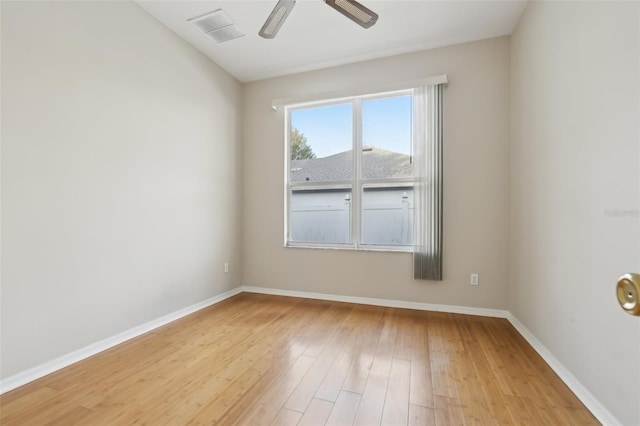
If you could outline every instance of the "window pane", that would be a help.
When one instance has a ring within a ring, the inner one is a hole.
[[[351,220],[351,189],[328,189],[324,190],[316,190],[292,191],[290,201],[290,242],[307,242],[341,244],[347,244],[351,242],[350,224]]]
[[[412,177],[413,173],[411,158],[412,120],[412,96],[398,97],[374,100],[363,102],[363,138],[362,171],[361,176],[365,179]]]
[[[411,245],[413,232],[413,189],[409,187],[392,187],[388,188],[365,188],[362,197],[363,208],[362,219],[362,244],[393,245]]]
[[[291,182],[317,182],[346,181],[352,179],[352,148],[353,144],[352,107],[350,103],[323,107],[295,110],[291,111],[291,133],[290,138],[291,148]]]

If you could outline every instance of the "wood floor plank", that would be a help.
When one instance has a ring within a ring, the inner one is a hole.
[[[276,416],[271,425],[278,426],[296,426],[300,420],[302,416],[301,412],[290,410],[283,407]]]
[[[327,421],[335,403],[314,398],[307,407],[297,426],[315,426],[324,425]]]
[[[320,384],[323,380],[331,366],[335,358],[336,357],[331,358],[330,356],[321,356],[320,358],[316,358],[314,363],[304,377],[284,404],[284,407],[293,410],[304,412],[304,411],[313,398]]]
[[[461,358],[457,361],[461,377],[459,384],[458,398],[462,406],[466,421],[471,423],[488,424],[509,424],[509,417],[504,408],[505,402],[498,383],[495,379],[497,375],[489,367],[484,349],[479,342],[491,337],[484,327],[484,322],[475,317],[457,316],[455,318],[463,342],[464,352],[457,355]],[[468,354],[474,354],[471,358]]]
[[[206,414],[212,420],[224,415],[226,409],[233,405],[238,399],[272,368],[277,359],[283,359],[284,363],[291,365],[302,351],[299,347],[298,352],[286,351],[282,350],[288,338],[287,332],[296,333],[288,327],[285,322],[279,322],[266,324],[274,336],[266,339],[259,331],[243,342],[247,347],[245,351],[227,364],[223,370],[214,374],[217,369],[206,365],[195,367],[191,375],[183,377],[184,385],[175,387],[180,391],[180,395],[168,397],[163,405],[164,412],[157,413],[153,416],[144,416],[140,421],[147,421],[152,424],[163,418],[169,418],[175,423],[182,423],[194,417],[204,407]],[[293,310],[292,314],[297,314],[297,310]],[[208,372],[202,374],[203,370]]]
[[[436,395],[434,396],[435,406],[435,411],[436,425],[441,426],[452,426],[463,425],[465,424],[463,411],[461,406],[457,399]]]
[[[435,409],[421,406],[420,405],[410,404],[409,409],[409,420],[408,422],[409,426],[436,426],[435,413]]]
[[[412,354],[414,331],[413,327],[406,326],[413,322],[416,316],[415,311],[402,309],[393,310],[393,318],[397,328],[396,339],[394,345],[393,358],[409,361],[411,360]]]
[[[544,424],[548,422],[543,415],[541,410],[537,409],[532,401],[527,399],[509,395],[505,396],[506,403],[505,408],[508,412],[512,420],[507,424],[537,425]]]
[[[381,332],[378,345],[362,397],[356,416],[354,424],[359,425],[381,424],[388,382],[391,369],[393,350],[397,331],[389,311],[386,311],[385,322]]]
[[[303,354],[307,356],[318,357],[324,351],[326,347],[331,341],[340,325],[348,316],[353,309],[353,305],[337,303],[332,305],[330,310],[326,310],[328,314],[317,318],[315,330],[304,330],[310,332],[306,336],[311,342]]]
[[[92,410],[81,406],[77,406],[72,409],[68,412],[46,423],[45,426],[61,426],[77,424],[79,422],[83,419],[92,414]]]
[[[385,322],[386,308],[382,308],[373,310],[369,308],[366,312],[368,327],[362,330],[363,341],[359,351],[353,357],[353,361],[342,385],[342,390],[357,393],[363,393],[365,387],[368,379],[370,370],[373,364],[374,357],[379,343],[381,333]]]
[[[286,400],[307,372],[316,358],[305,356],[299,356],[297,360],[285,374],[269,389],[265,389],[260,398],[254,402],[250,411],[240,418],[242,423],[256,425],[271,424],[273,420]],[[211,404],[207,409],[202,411],[191,420],[197,422],[195,423],[209,421],[216,418],[219,413],[215,416],[210,415],[212,412],[211,408],[214,408],[213,413],[218,403]]]
[[[351,336],[353,326],[349,323],[352,309],[343,309],[341,322],[337,322],[337,318],[334,318],[333,323],[341,325],[333,333],[329,339],[325,340],[322,349],[318,349],[320,344],[309,345],[314,349],[311,351],[305,350],[304,355],[311,356],[308,354],[318,354],[317,358],[313,365],[286,402],[284,406],[289,409],[303,412],[316,394],[325,377],[333,365],[338,355]],[[324,325],[325,330],[331,328]]]
[[[354,353],[360,349],[359,345],[356,342],[353,346],[350,344],[337,356],[314,395],[317,398],[329,401],[335,402],[349,371],[350,367],[354,362]]]
[[[59,395],[59,392],[46,386],[35,388],[31,393],[21,394],[21,398],[13,399],[8,399],[9,403],[2,402],[0,413],[0,424],[4,425],[17,424],[30,416],[33,410],[47,405]]]
[[[432,378],[428,340],[428,330],[426,316],[420,315],[414,321],[413,327],[414,329],[411,352],[410,403],[418,406],[429,407],[434,407]]]
[[[228,422],[233,423],[230,419],[241,419],[251,416],[257,405],[256,402],[273,387],[277,385],[279,379],[293,364],[292,359],[303,352],[301,347],[295,347],[296,352],[283,356],[278,350],[265,354],[265,358],[256,363],[248,370],[231,383],[224,387],[222,392],[203,405],[204,406],[190,417],[190,423],[197,423],[208,419],[212,421],[218,421],[223,424]]]
[[[429,343],[430,365],[432,377],[433,394],[450,398],[458,398],[458,387],[457,383],[460,377],[459,370],[457,363],[458,358],[457,354],[464,351],[460,338],[458,330],[454,323],[454,317],[450,314],[428,313],[429,329]]]
[[[279,424],[320,425],[328,424],[459,425],[595,425],[599,423],[519,333],[504,319],[419,311],[243,293],[0,396],[0,424],[5,425],[108,425],[131,424],[256,425]]]
[[[365,373],[365,369],[360,370],[355,366],[361,363],[360,359],[367,336],[369,328],[376,317],[371,315],[372,311],[358,306],[353,309],[345,320],[345,325],[348,326],[349,333],[344,344],[341,348],[329,370],[315,393],[315,397],[329,401],[335,402],[341,389],[358,393],[362,392],[368,375],[369,359],[362,364],[368,365]],[[361,385],[357,382],[352,374],[350,383],[344,385],[352,368],[359,373],[362,372],[360,376],[364,379],[360,381]],[[374,339],[370,339],[372,343]]]
[[[239,391],[233,392],[225,391],[219,400],[214,400],[201,410],[192,421],[199,419],[206,420],[229,419],[241,419],[248,424],[262,424],[269,423],[308,371],[316,358],[302,355],[308,346],[307,338],[302,334],[311,332],[315,328],[321,327],[317,323],[312,326],[306,326],[315,312],[308,308],[314,305],[313,301],[304,300],[299,304],[298,309],[292,316],[296,318],[297,322],[282,322],[288,327],[284,331],[276,332],[271,338],[276,342],[268,346],[275,349],[272,358],[268,358],[253,366],[249,373],[241,375],[241,380],[235,382],[241,385]],[[329,304],[316,305],[319,311],[315,313],[315,318],[326,314]],[[253,406],[249,407],[239,399],[250,398]],[[260,378],[256,383],[253,378]],[[287,370],[282,371],[285,365]]]
[[[394,358],[392,362],[389,380],[386,393],[382,417],[381,424],[390,426],[399,425],[408,425],[409,409],[410,369],[410,361]]]
[[[342,391],[335,402],[326,424],[328,426],[343,426],[352,425],[358,406],[361,396],[358,394]]]

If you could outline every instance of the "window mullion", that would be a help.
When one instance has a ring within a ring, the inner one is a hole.
[[[362,125],[362,100],[358,98],[354,100],[353,111],[353,125],[354,139],[353,143],[354,179],[354,183],[352,193],[352,198],[355,202],[353,205],[353,225],[352,234],[354,239],[353,242],[355,247],[359,247],[361,242],[362,222],[362,186],[361,188],[362,147],[363,132]]]

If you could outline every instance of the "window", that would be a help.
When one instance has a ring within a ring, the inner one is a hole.
[[[318,247],[344,247],[366,249],[411,250],[413,243],[413,213],[414,167],[412,138],[413,132],[413,90],[359,97],[287,108],[287,226],[286,245],[291,246]]]

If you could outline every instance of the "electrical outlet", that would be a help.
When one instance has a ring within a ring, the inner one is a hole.
[[[229,272],[229,262],[225,262],[224,265],[224,272],[227,273]]]
[[[470,277],[470,284],[475,286],[479,285],[479,274],[471,274]]]

